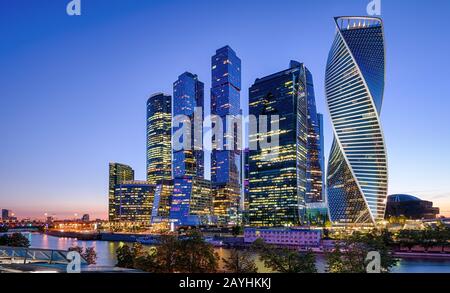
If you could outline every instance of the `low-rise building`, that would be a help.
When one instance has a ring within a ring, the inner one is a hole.
[[[244,243],[252,243],[256,240],[260,238],[264,240],[268,244],[280,245],[293,246],[302,246],[315,247],[320,246],[322,237],[322,230],[318,229],[292,228],[244,228]]]

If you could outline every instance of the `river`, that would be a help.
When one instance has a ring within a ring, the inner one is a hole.
[[[98,241],[82,241],[71,238],[63,238],[46,235],[45,234],[33,233],[30,237],[31,248],[53,249],[60,250],[66,250],[70,247],[77,245],[83,247],[95,247],[97,254],[97,265],[102,266],[114,266],[116,262],[115,250],[122,244],[120,242]],[[393,273],[450,273],[450,260],[411,259],[401,259],[396,266],[392,270]],[[325,258],[321,255],[317,255],[317,267],[320,273],[325,271]],[[227,258],[230,253],[230,249],[222,248],[216,248],[216,251],[221,258]],[[255,262],[259,272],[268,272],[268,269],[264,267],[263,263],[254,255]]]

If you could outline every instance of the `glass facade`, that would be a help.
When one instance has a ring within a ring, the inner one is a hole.
[[[174,179],[174,184],[171,208],[170,209],[170,220],[174,222],[178,226],[194,226],[205,225],[209,223],[212,212],[212,201],[211,182],[202,178],[186,176],[183,178],[178,178]]]
[[[134,170],[130,166],[118,163],[110,163],[109,166],[109,207],[108,209],[109,221],[115,221],[120,219],[117,216],[117,208],[118,202],[115,196],[115,186],[125,181],[134,180]]]
[[[116,209],[117,218],[121,221],[139,223],[143,225],[150,225],[153,203],[153,199],[155,191],[155,185],[150,184],[145,181],[125,181],[115,186],[115,196],[117,211]]]
[[[385,52],[383,30],[383,25],[381,19],[372,17],[340,17],[335,18],[337,33],[330,51],[327,64],[325,86],[328,106],[334,133],[334,138],[328,164],[327,177],[327,201],[329,210],[330,220],[335,223],[351,225],[358,225],[373,224],[383,219],[385,213],[388,182],[388,173],[386,149],[379,117],[383,100],[385,65]]]
[[[152,210],[152,223],[157,223],[166,222],[169,220],[169,216],[172,198],[173,188],[173,180],[160,180],[156,186],[155,191]]]
[[[325,157],[324,136],[324,127],[323,114],[319,113],[317,114],[319,127],[320,145],[320,154],[319,156],[320,160],[320,164],[322,167],[322,199],[324,203],[326,200],[326,195],[325,197],[326,189],[326,183],[325,176],[326,178],[325,167]]]
[[[237,144],[239,134],[235,125],[233,141],[234,143],[233,150],[221,150],[217,149],[216,137],[212,143],[213,148],[211,158],[211,178],[214,189],[214,214],[222,224],[234,224],[240,221],[239,216],[239,210],[241,191],[241,150],[238,149]],[[231,115],[237,116],[241,114],[240,98],[241,84],[241,61],[233,50],[228,46],[218,49],[212,59],[212,77],[211,100],[211,114],[219,116],[222,120],[224,134],[227,133],[226,116]],[[224,148],[232,143],[226,136],[224,139]]]
[[[265,160],[263,156],[271,150],[260,145],[257,150],[249,150],[249,223],[253,226],[277,226],[298,225],[304,222],[306,212],[306,205],[305,201],[307,182],[306,165],[308,136],[307,117],[307,100],[305,76],[305,68],[303,64],[291,60],[290,68],[266,77],[256,80],[249,90],[249,114],[258,117],[262,115],[279,115],[279,128],[278,133],[268,128],[273,134],[279,134],[278,156],[271,160]],[[260,140],[262,136],[250,134],[250,143]]]
[[[321,157],[323,153],[322,149],[323,145],[323,133],[321,133],[320,128],[321,127],[319,114],[317,113],[314,90],[313,77],[309,70],[305,67],[304,73],[305,73],[304,79],[306,82],[307,108],[307,126],[308,130],[307,145],[307,155],[306,178],[307,176],[306,195],[305,200],[307,204],[312,203],[323,202],[323,180],[324,166]]]
[[[160,181],[166,179],[171,179],[172,175],[172,157],[171,136],[172,114],[171,96],[160,93],[156,93],[150,97],[147,102],[147,181],[152,184],[156,184]]]
[[[202,141],[196,143],[194,132],[194,112],[196,107],[201,108],[201,117],[204,117],[204,84],[198,80],[198,76],[188,72],[184,72],[173,85],[173,115],[184,115],[189,118],[191,127],[191,146],[189,150],[184,149],[177,151],[173,151],[173,178],[180,178],[184,176],[195,176],[203,178],[204,176],[204,164],[203,151],[193,147],[197,145],[203,146]],[[182,127],[181,125],[173,125],[172,133],[173,133]],[[179,142],[183,144],[183,136]],[[203,130],[200,131],[203,137]],[[203,118],[199,119],[203,122]]]

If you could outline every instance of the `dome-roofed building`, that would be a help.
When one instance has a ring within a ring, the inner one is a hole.
[[[386,213],[385,218],[387,219],[391,217],[398,217],[403,216],[409,219],[435,219],[439,212],[439,208],[433,207],[433,203],[429,201],[425,201],[418,198],[418,197],[406,194],[396,194],[388,196],[387,201]]]

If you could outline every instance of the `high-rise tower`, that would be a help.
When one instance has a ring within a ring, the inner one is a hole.
[[[171,96],[160,93],[156,93],[150,97],[147,102],[147,181],[151,184],[157,184],[162,180],[169,180],[172,176],[172,156],[171,137],[172,115]]]
[[[196,142],[196,138],[202,140],[203,133],[204,99],[204,84],[198,80],[198,76],[188,72],[185,72],[173,83],[173,116],[184,115],[189,121],[191,128],[191,133],[190,138],[191,140],[189,149],[173,150],[173,178],[179,178],[186,176],[194,176],[204,178],[204,162],[203,149],[198,149],[198,146],[202,147],[202,141]],[[194,116],[196,108],[201,116],[199,125],[195,125]],[[179,125],[173,125],[173,133],[182,127]],[[201,128],[197,130],[194,126]],[[188,139],[183,136],[182,139]]]
[[[325,168],[321,159],[323,153],[322,149],[323,145],[323,136],[320,129],[321,125],[320,122],[321,116],[317,112],[313,80],[311,72],[304,66],[304,80],[306,84],[307,106],[307,135],[306,178],[306,193],[305,200],[307,204],[314,203],[319,203],[323,202],[323,173]]]
[[[334,134],[334,138],[328,164],[327,177],[327,191],[330,220],[335,223],[348,224],[373,224],[383,219],[385,211],[388,185],[388,173],[386,149],[380,121],[380,114],[382,105],[385,79],[385,52],[383,26],[382,19],[371,17],[335,17],[337,32],[329,54],[326,71],[325,84],[327,103],[332,123]]]
[[[238,213],[240,204],[241,158],[241,151],[237,144],[239,134],[238,127],[234,126],[234,138],[224,136],[224,149],[221,150],[217,148],[217,138],[214,138],[212,144],[213,148],[211,158],[211,179],[214,190],[214,213],[222,224],[233,224],[240,221]],[[233,50],[228,46],[218,49],[212,59],[212,77],[211,100],[211,115],[217,115],[222,120],[223,132],[227,133],[227,124],[226,117],[232,115],[236,117],[241,114],[240,98],[241,84],[241,61]]]
[[[249,114],[254,115],[257,119],[262,115],[279,115],[279,130],[267,129],[274,135],[278,135],[279,146],[274,147],[261,145],[261,139],[265,134],[258,128],[258,135],[250,133],[250,144],[259,142],[258,150],[250,149],[249,154],[249,223],[253,226],[275,226],[298,225],[304,222],[306,211],[307,163],[308,128],[307,123],[307,93],[305,77],[306,68],[302,63],[291,61],[289,68],[274,74],[256,80],[249,90]],[[278,155],[270,160],[264,159],[264,155],[273,149],[278,149]]]

